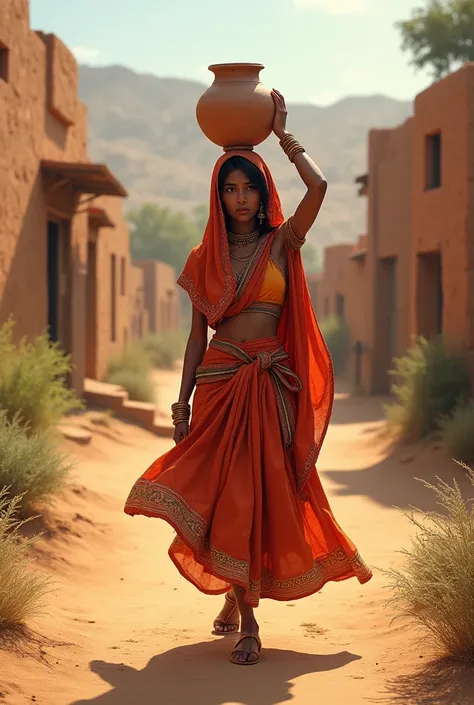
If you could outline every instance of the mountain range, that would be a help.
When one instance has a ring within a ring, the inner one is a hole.
[[[140,74],[121,66],[99,67],[81,66],[79,76],[80,98],[87,104],[89,119],[89,154],[94,160],[105,162],[126,187],[130,195],[127,207],[131,208],[145,202],[154,202],[187,212],[197,205],[207,203],[210,177],[213,165],[220,154],[220,149],[208,141],[201,132],[195,118],[196,103],[207,86],[195,81]],[[329,183],[326,201],[311,235],[311,241],[318,247],[355,240],[366,228],[366,199],[358,197],[354,179],[366,170],[368,129],[392,127],[404,121],[412,112],[412,104],[380,95],[365,97],[347,97],[331,105],[323,107],[311,104],[289,104],[288,109],[288,126],[323,171]],[[271,137],[257,149],[268,163],[275,178],[286,215],[290,214],[301,198],[304,188],[295,169],[283,154],[276,138]],[[317,75],[308,79],[317,82]]]

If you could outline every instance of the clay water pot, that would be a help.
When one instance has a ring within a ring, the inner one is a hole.
[[[243,63],[210,65],[209,70],[215,74],[214,82],[199,99],[196,109],[196,115],[199,126],[209,140],[222,147],[227,151],[231,149],[251,149],[262,142],[271,134],[275,109],[271,91],[262,85],[259,73],[265,67],[261,64]]]

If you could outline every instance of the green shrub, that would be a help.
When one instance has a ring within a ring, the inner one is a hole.
[[[388,424],[400,435],[409,439],[416,440],[430,433],[438,427],[441,418],[451,413],[457,405],[467,399],[469,393],[470,381],[467,364],[461,354],[448,348],[441,338],[431,343],[420,337],[415,346],[402,357],[395,359],[394,369],[389,373],[397,377],[397,382],[391,387],[397,401],[387,405],[386,410]]]
[[[474,461],[474,401],[470,400],[457,406],[451,415],[443,418],[440,423],[442,440],[445,447],[450,456],[464,462],[469,462]]]
[[[11,422],[4,411],[0,415],[0,488],[8,487],[10,495],[22,497],[22,508],[29,509],[39,501],[46,498],[60,489],[71,467],[70,463],[66,462],[66,456],[58,451],[57,445],[49,433],[38,429],[29,434],[18,414]]]
[[[6,627],[19,625],[42,612],[46,593],[51,590],[50,580],[39,573],[32,570],[30,566],[31,560],[28,556],[28,550],[35,539],[23,540],[20,534],[20,529],[24,523],[15,518],[21,501],[21,497],[7,498],[7,492],[4,488],[0,493],[0,627]]]
[[[128,393],[130,400],[145,402],[154,403],[155,399],[153,384],[148,374],[144,374],[140,372],[127,369],[117,370],[107,377],[107,381],[111,384],[117,385],[124,388]]]
[[[67,377],[71,370],[70,358],[62,352],[57,343],[51,343],[47,335],[40,336],[30,343],[25,338],[16,346],[12,341],[14,323],[10,319],[0,327],[0,408],[6,411],[8,417],[11,421],[20,414],[22,420],[33,433],[37,429],[46,429],[55,425],[64,414],[82,408],[82,402],[78,400],[73,390],[67,386]]]
[[[150,358],[148,354],[141,344],[137,342],[127,344],[121,353],[113,356],[109,359],[107,367],[106,377],[115,373],[120,372],[125,369],[133,372],[142,373],[148,373],[151,368]]]
[[[321,331],[325,340],[332,358],[335,374],[339,374],[343,372],[346,366],[348,354],[349,334],[348,328],[346,322],[337,316],[333,316],[322,321],[321,326]]]
[[[177,360],[183,356],[186,343],[185,334],[181,331],[170,331],[161,335],[148,334],[142,341],[142,345],[149,355],[153,367],[163,369],[173,369]]]
[[[128,393],[131,400],[147,402],[153,402],[155,397],[153,387],[153,383],[151,377],[151,364],[149,355],[143,347],[138,343],[131,343],[125,347],[122,354],[112,357],[109,361],[105,377],[105,379],[108,383],[118,385],[124,388]]]
[[[394,569],[382,572],[389,580],[389,587],[394,591],[390,603],[401,616],[408,617],[424,630],[425,634],[431,638],[441,655],[468,662],[474,661],[474,602],[473,595],[474,573],[474,506],[471,499],[464,499],[456,481],[452,486],[437,478],[437,485],[422,483],[435,492],[438,502],[445,510],[445,514],[434,512],[422,512],[420,519],[412,515],[406,515],[417,531],[412,541],[411,549],[401,551],[405,558],[405,565],[402,570]],[[474,474],[467,466],[463,465],[469,474],[471,482],[474,486]]]

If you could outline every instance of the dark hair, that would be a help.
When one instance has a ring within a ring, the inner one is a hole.
[[[266,217],[262,225],[263,232],[267,232],[272,229],[268,222],[268,215],[269,193],[267,185],[263,174],[258,167],[246,158],[239,156],[233,156],[226,161],[221,168],[219,173],[218,182],[219,193],[222,195],[225,183],[230,173],[237,170],[242,171],[255,186],[260,196]]]

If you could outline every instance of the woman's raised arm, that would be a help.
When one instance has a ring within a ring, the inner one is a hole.
[[[304,243],[306,235],[315,221],[324,199],[327,189],[327,182],[321,171],[311,158],[307,155],[304,149],[286,129],[287,111],[284,96],[274,89],[272,93],[276,108],[273,128],[275,135],[280,139],[280,144],[288,157],[295,166],[307,189],[307,192],[282,231],[282,237],[290,248],[296,249]]]

